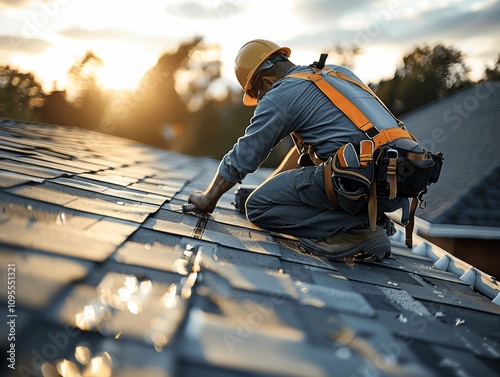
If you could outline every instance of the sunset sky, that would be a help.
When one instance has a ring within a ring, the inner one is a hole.
[[[0,65],[8,64],[24,72],[33,72],[46,89],[50,90],[54,81],[63,89],[68,68],[88,50],[94,51],[104,62],[99,73],[99,79],[105,88],[133,88],[147,69],[153,66],[161,53],[175,50],[178,44],[198,35],[203,37],[206,43],[220,45],[223,65],[223,82],[236,86],[233,63],[238,49],[250,39],[259,38],[269,39],[292,48],[291,60],[297,64],[308,64],[318,59],[320,53],[330,50],[337,44],[361,47],[362,53],[356,60],[354,68],[360,77],[368,82],[376,82],[382,78],[391,77],[403,55],[420,45],[442,43],[456,48],[467,54],[466,62],[472,70],[472,79],[479,79],[487,65],[492,66],[500,52],[500,1],[486,0],[454,1],[450,0],[417,1],[413,0],[387,1],[347,0],[151,0],[0,0]]]

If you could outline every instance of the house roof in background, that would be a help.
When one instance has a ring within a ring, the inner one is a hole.
[[[15,303],[7,319],[15,318],[15,370],[5,369],[11,376],[32,375],[56,376],[63,370],[93,371],[103,376],[187,376],[353,376],[497,376],[500,357],[500,290],[495,280],[417,236],[413,251],[405,247],[401,230],[391,238],[393,256],[373,264],[349,264],[317,258],[299,249],[297,240],[254,227],[234,208],[234,193],[225,193],[212,216],[183,214],[180,209],[191,191],[206,187],[217,168],[218,161],[186,156],[87,130],[0,120],[0,243],[1,277],[5,285],[8,272],[15,268]],[[246,179],[245,184],[259,184],[270,171],[262,170]],[[1,333],[1,351],[9,351],[8,333]],[[2,289],[1,304],[7,309],[11,300]]]
[[[432,224],[442,224],[483,227],[491,230],[500,226],[500,82],[490,82],[464,88],[448,96],[421,107],[401,117],[409,131],[415,135],[425,148],[434,152],[443,151],[445,159],[439,182],[430,186],[425,198],[428,206],[423,210],[417,211],[417,216]],[[500,237],[500,232],[496,231],[498,237]]]

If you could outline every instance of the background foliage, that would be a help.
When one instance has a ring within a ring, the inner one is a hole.
[[[153,67],[145,73],[140,84],[134,91],[116,93],[103,90],[96,79],[95,71],[103,61],[90,50],[68,69],[68,84],[64,91],[53,89],[50,93],[45,93],[33,74],[21,72],[8,66],[0,66],[0,117],[80,127],[129,138],[155,146],[193,155],[221,158],[243,133],[253,113],[253,108],[244,107],[241,103],[241,91],[235,91],[228,87],[216,96],[211,89],[220,77],[221,63],[216,57],[218,47],[205,45],[202,38],[198,37],[179,45],[176,51],[164,53]],[[396,115],[400,115],[432,101],[443,97],[461,88],[476,84],[469,79],[469,70],[464,61],[465,55],[455,48],[442,45],[430,46],[418,46],[404,57],[391,78],[369,84]],[[352,67],[353,59],[362,51],[357,47],[334,46],[327,61]],[[486,66],[482,81],[500,80],[500,53],[493,66]],[[277,147],[265,166],[276,166],[288,149],[289,145]]]

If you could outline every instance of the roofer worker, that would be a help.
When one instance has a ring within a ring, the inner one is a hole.
[[[360,151],[360,142],[369,141],[363,148],[382,143],[382,139],[370,140],[378,132],[384,134],[383,143],[402,136],[414,143],[401,124],[369,90],[352,71],[343,66],[328,65],[322,69],[321,64],[309,66],[296,65],[288,60],[291,51],[270,41],[257,39],[244,44],[235,58],[235,74],[244,91],[243,104],[257,107],[245,133],[222,159],[214,179],[206,190],[191,193],[188,201],[204,212],[212,213],[221,196],[249,173],[255,172],[281,140],[291,134],[296,144],[273,174],[250,195],[246,203],[247,219],[261,228],[297,237],[307,251],[334,259],[357,256],[366,261],[383,257],[391,251],[389,237],[382,227],[370,222],[367,200],[345,204],[338,190],[357,191],[359,187],[346,187],[350,181],[335,177],[333,157],[343,145],[343,165],[363,165],[368,155],[370,160],[374,150]],[[323,84],[341,93],[338,102],[345,98],[359,109],[369,121],[369,135],[353,123],[335,99],[335,105],[311,77],[315,74]],[[373,189],[370,193],[379,199],[375,202],[376,213],[370,215],[376,222],[384,212],[391,212],[401,207],[405,198],[395,195],[389,200],[389,191],[375,193]],[[391,129],[395,132],[391,136],[384,133],[384,129]],[[297,167],[297,162],[302,151],[301,164],[308,166]],[[362,197],[368,199],[368,193]]]

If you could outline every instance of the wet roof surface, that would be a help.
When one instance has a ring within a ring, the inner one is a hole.
[[[15,266],[15,306],[6,319],[15,319],[15,371],[2,366],[9,376],[236,376],[498,376],[500,359],[500,296],[496,281],[416,236],[414,250],[406,249],[400,229],[392,239],[392,256],[374,264],[347,264],[314,257],[300,250],[295,239],[261,230],[246,221],[233,205],[234,192],[224,195],[212,216],[182,214],[181,207],[192,190],[206,187],[217,168],[217,161],[186,156],[141,145],[134,142],[84,130],[6,121],[0,121],[0,253],[2,285],[7,281],[8,266]],[[8,329],[3,326],[0,342],[4,356],[9,350]],[[248,177],[244,184],[259,184],[269,172],[263,171]],[[2,308],[10,308],[6,290],[2,289]]]

